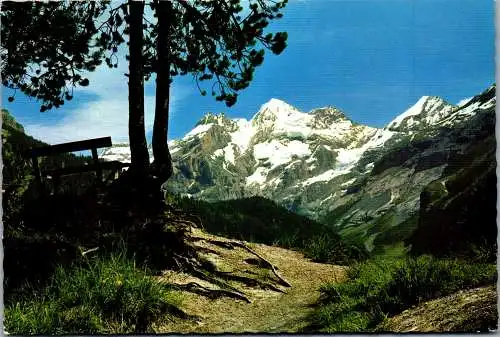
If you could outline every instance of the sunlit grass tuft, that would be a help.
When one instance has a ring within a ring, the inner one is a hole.
[[[387,317],[401,312],[424,301],[450,294],[459,290],[495,283],[497,278],[496,266],[492,264],[482,264],[454,259],[439,259],[428,256],[421,256],[417,258],[393,258],[385,257],[360,263],[350,268],[348,272],[348,281],[344,283],[329,283],[321,286],[322,300],[320,306],[311,317],[312,322],[311,329],[323,332],[349,332],[372,331]]]
[[[145,268],[139,268],[134,261],[126,258],[123,252],[106,258],[98,257],[89,260],[87,264],[66,269],[61,267],[57,268],[50,285],[39,294],[7,304],[5,308],[5,329],[12,334],[46,334],[79,333],[85,334],[98,333],[138,333],[151,332],[152,323],[168,315],[170,310],[180,303],[178,295],[174,295],[167,286],[154,280]]]

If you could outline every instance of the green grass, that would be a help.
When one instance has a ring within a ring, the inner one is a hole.
[[[303,252],[305,256],[316,262],[326,262],[342,264],[350,264],[356,261],[366,259],[367,255],[366,251],[363,249],[361,244],[350,243],[346,243],[340,240],[337,234],[334,236],[327,232],[326,233],[314,235],[309,239],[303,240],[302,244],[296,246]],[[286,247],[293,247],[293,245],[283,245]]]
[[[5,312],[5,328],[11,334],[50,334],[137,333],[150,332],[152,323],[168,316],[170,311],[179,304],[180,299],[167,286],[152,279],[147,270],[136,266],[133,260],[127,259],[122,252],[106,258],[98,257],[88,260],[86,265],[75,265],[70,268],[57,268],[49,287],[37,292],[25,292],[24,297],[6,303]]]
[[[450,294],[459,290],[495,283],[497,278],[496,266],[492,264],[481,264],[454,259],[439,259],[428,256],[421,256],[417,258],[397,258],[383,257],[367,261],[354,266],[349,269],[347,282],[338,284],[330,283],[321,287],[322,299],[319,307],[311,317],[311,323],[310,330],[330,333],[339,332],[366,332],[373,331],[385,318],[399,313],[424,301]]]

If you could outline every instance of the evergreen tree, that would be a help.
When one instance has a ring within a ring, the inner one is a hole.
[[[129,27],[129,80],[128,84],[129,92],[129,138],[131,154],[131,170],[139,178],[143,178],[147,176],[147,170],[149,163],[149,156],[145,134],[144,113],[144,67],[142,53],[144,44],[143,27],[144,3],[141,1],[128,0],[130,14],[125,12]]]
[[[102,62],[102,48],[90,48],[95,36],[102,27],[96,27],[96,19],[104,13],[106,7],[103,3],[93,2],[89,3],[81,2],[2,2],[0,11],[2,27],[1,32],[1,64],[2,84],[13,90],[13,94],[8,100],[13,101],[17,89],[29,96],[34,97],[42,102],[40,110],[45,111],[64,104],[64,100],[70,100],[73,96],[73,88],[79,86],[87,86],[90,82],[82,76],[85,72],[95,70]]]
[[[153,135],[154,173],[162,183],[169,178],[172,172],[172,164],[167,144],[170,86],[174,76],[192,74],[202,95],[206,95],[207,91],[199,86],[201,81],[212,81],[211,94],[219,101],[224,101],[228,107],[236,103],[238,92],[250,85],[256,67],[262,64],[266,48],[278,55],[286,48],[287,34],[282,32],[265,34],[265,29],[271,20],[282,17],[280,11],[288,0],[250,0],[248,10],[245,14],[239,0],[210,1],[198,0],[145,1],[141,2],[130,0],[118,5],[107,2],[94,2],[4,3],[2,7],[2,72],[3,84],[9,88],[21,91],[42,101],[41,111],[60,106],[73,95],[73,87],[89,85],[88,79],[82,77],[81,72],[94,70],[105,60],[109,67],[117,67],[116,53],[120,44],[124,42],[123,34],[129,34],[129,133],[133,170],[143,172],[149,163],[144,130],[144,80],[156,74],[156,103]],[[144,15],[145,5],[152,9],[156,20],[149,20]],[[16,24],[25,18],[30,21],[21,28]]]
[[[256,67],[262,64],[266,48],[279,55],[286,47],[287,34],[282,32],[265,34],[264,30],[271,20],[282,17],[280,11],[288,0],[275,1],[263,0],[249,1],[249,12],[243,16],[243,9],[239,0],[219,1],[205,1],[201,0],[187,1],[155,1],[150,4],[157,18],[157,24],[150,24],[152,34],[148,40],[152,42],[150,55],[156,53],[156,57],[152,64],[150,72],[156,72],[157,77],[155,117],[153,135],[154,172],[160,177],[162,182],[168,179],[172,172],[172,165],[167,143],[169,104],[169,87],[173,77],[180,75],[192,74],[202,95],[208,93],[198,85],[202,81],[212,81],[211,94],[219,101],[224,101],[228,107],[235,104],[238,92],[250,85]]]

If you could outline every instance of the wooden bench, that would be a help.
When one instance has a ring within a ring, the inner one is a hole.
[[[108,162],[99,161],[97,148],[112,147],[111,137],[98,138],[59,144],[55,145],[32,148],[25,155],[32,159],[34,172],[37,183],[42,187],[42,176],[52,178],[54,182],[54,190],[56,190],[61,176],[76,174],[87,172],[95,171],[99,184],[103,184],[103,170],[111,170],[113,175],[123,168],[131,165],[117,161],[106,161]],[[57,155],[72,152],[83,151],[91,149],[93,162],[92,164],[80,166],[64,167],[56,169],[41,171],[39,165],[38,158],[43,157]]]

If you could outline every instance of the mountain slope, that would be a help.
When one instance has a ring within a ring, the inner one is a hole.
[[[393,148],[388,148],[377,161],[361,187],[355,193],[349,193],[337,199],[334,210],[324,218],[324,222],[335,223],[345,237],[358,236],[366,239],[365,244],[369,250],[400,242],[411,235],[417,227],[421,213],[421,192],[438,179],[444,184],[452,179],[456,170],[461,170],[464,174],[472,169],[471,160],[481,155],[480,164],[488,166],[494,163],[494,157],[484,158],[483,154],[494,152],[494,137],[495,99],[493,94],[496,88],[492,87],[475,98],[476,102],[473,110],[468,106],[463,106],[457,109],[433,126],[412,134],[406,141]],[[443,217],[443,213],[437,213],[435,221],[439,222]],[[423,237],[430,235],[433,231],[422,230]]]
[[[189,198],[182,198],[168,197],[169,204],[174,204],[179,208],[198,215],[203,222],[203,226],[208,232],[240,240],[279,246],[285,248],[299,250],[314,261],[341,264],[348,264],[354,260],[359,261],[366,258],[362,248],[355,245],[345,245],[335,229],[282,208],[272,201],[258,197],[222,201],[210,203]]]
[[[496,214],[497,187],[496,166],[495,114],[491,113],[478,120],[477,116],[470,120],[466,128],[454,130],[463,143],[468,144],[462,152],[454,153],[450,158],[442,176],[425,187],[420,196],[420,207],[418,227],[411,237],[407,241],[415,254],[422,253],[431,253],[435,255],[461,254],[476,257],[480,254],[490,254],[482,257],[496,261],[496,239],[497,235]],[[489,248],[489,251],[479,251]]]
[[[465,152],[468,146],[480,140],[474,131],[484,118],[493,115],[496,103],[494,84],[481,94],[455,107],[438,97],[424,96],[413,106],[398,116],[384,128],[379,129],[353,123],[340,109],[332,107],[319,108],[305,113],[280,100],[272,99],[261,107],[250,121],[242,119],[231,120],[224,115],[207,114],[184,138],[169,142],[174,166],[174,174],[165,186],[171,192],[208,201],[216,201],[243,198],[257,195],[273,200],[288,209],[337,227],[345,237],[363,240],[368,251],[407,238],[417,226],[420,206],[420,192],[431,182],[442,177],[453,155]]]
[[[393,333],[423,332],[468,332],[472,333],[483,332],[490,332],[495,331],[498,325],[497,300],[497,294],[496,289],[492,286],[467,290],[463,290],[445,297],[429,301],[420,305],[415,308],[409,309],[389,319],[379,327],[379,331],[389,331]]]

